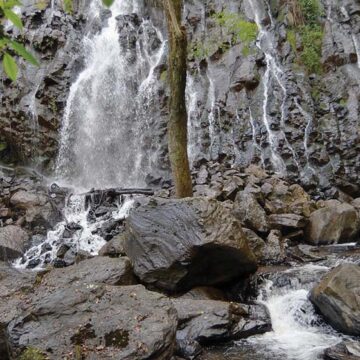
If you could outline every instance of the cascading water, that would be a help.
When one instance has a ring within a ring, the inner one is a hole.
[[[143,102],[144,96],[151,88],[154,69],[162,55],[165,47],[162,38],[156,37],[156,42],[146,39],[146,34],[156,30],[150,21],[144,21],[138,26],[136,17],[125,25],[133,27],[130,36],[136,36],[140,33],[145,34],[145,38],[141,39],[133,46],[130,38],[119,39],[117,16],[135,12],[136,2],[117,0],[112,7],[112,15],[108,20],[108,25],[98,34],[92,37],[85,37],[84,46],[87,54],[85,69],[71,87],[63,122],[60,147],[55,174],[61,179],[69,179],[71,184],[81,187],[102,187],[143,185],[142,168],[136,164],[145,160],[137,157],[144,156],[139,139],[142,135],[145,126],[138,102]],[[100,3],[93,1],[90,16],[100,18]]]
[[[148,20],[143,20],[137,15],[141,13],[141,2],[126,0],[116,0],[111,9],[111,15],[99,33],[86,35],[83,41],[85,58],[85,67],[71,87],[64,115],[60,140],[60,148],[55,170],[56,182],[69,185],[74,189],[74,195],[69,196],[64,212],[64,220],[57,225],[54,230],[49,232],[45,241],[30,248],[22,259],[16,261],[16,266],[38,268],[55,260],[60,247],[64,245],[74,252],[84,251],[94,256],[105,243],[100,229],[108,223],[112,224],[126,217],[134,201],[131,197],[121,196],[116,204],[110,204],[110,211],[98,214],[90,214],[83,192],[94,187],[99,189],[142,186],[147,172],[151,169],[156,154],[144,154],[145,140],[150,138],[153,143],[158,143],[151,133],[152,107],[156,106],[155,96],[157,79],[156,69],[163,60],[166,48],[166,44],[159,30]],[[101,21],[101,1],[94,0],[90,6],[88,22]]]
[[[243,353],[248,360],[268,360],[272,359],[281,360],[311,360],[322,359],[324,350],[342,341],[351,338],[337,332],[323,321],[316,312],[308,297],[309,291],[329,269],[343,262],[335,259],[328,264],[309,264],[287,270],[266,275],[260,289],[260,293],[256,301],[265,305],[270,313],[273,331],[237,342],[235,346],[227,351],[228,358],[232,360],[240,359]]]

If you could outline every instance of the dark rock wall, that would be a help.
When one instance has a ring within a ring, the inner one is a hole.
[[[261,164],[270,171],[277,171],[273,158],[275,154],[284,165],[286,175],[310,187],[320,184],[324,189],[336,186],[352,194],[359,193],[357,174],[360,166],[359,146],[359,125],[360,69],[356,46],[360,47],[360,4],[354,0],[346,0],[340,4],[333,0],[320,0],[323,8],[320,23],[324,30],[322,43],[321,72],[314,75],[298,62],[297,50],[288,42],[291,25],[288,16],[287,2],[275,0],[268,3],[264,0],[257,0],[252,3],[248,0],[187,0],[184,14],[189,35],[189,75],[188,94],[191,159],[195,160],[200,157],[247,166],[251,163]],[[81,39],[84,32],[100,29],[100,24],[86,24],[86,9],[89,3],[75,3],[74,17],[57,8],[51,17],[50,9],[40,10],[30,5],[24,9],[26,29],[24,33],[28,43],[32,45],[41,61],[40,70],[23,63],[20,78],[14,85],[4,80],[0,86],[1,105],[0,120],[1,142],[5,141],[15,158],[24,162],[35,162],[50,169],[58,147],[58,132],[70,85],[82,67]],[[238,12],[245,21],[254,22],[254,3],[257,9],[263,28],[271,34],[276,63],[281,72],[280,77],[286,92],[272,76],[266,85],[268,65],[265,55],[256,42],[235,41],[227,31],[220,27],[213,15],[223,11]],[[154,137],[158,138],[158,166],[166,169],[166,131],[167,105],[166,66],[164,60],[158,67],[159,86],[157,90],[160,105],[151,117],[154,128]],[[165,22],[157,1],[141,2],[143,16],[150,16],[153,22],[165,32]],[[271,150],[269,132],[263,120],[265,86],[268,90],[267,112],[271,131],[276,140]],[[300,37],[296,34],[296,47],[301,53],[302,43]],[[3,160],[10,153],[3,150],[0,155]],[[150,145],[145,151],[154,151]]]

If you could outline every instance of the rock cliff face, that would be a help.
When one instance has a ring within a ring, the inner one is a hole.
[[[360,58],[360,5],[354,0],[347,0],[339,4],[332,0],[321,0],[314,27],[310,29],[298,20],[290,2],[282,1],[188,0],[184,14],[189,36],[189,57],[188,98],[191,159],[211,158],[216,161],[244,165],[257,162],[267,169],[300,181],[311,188],[318,185],[329,192],[333,186],[353,195],[359,195],[358,172],[360,167],[359,130]],[[86,21],[89,3],[75,3],[74,15],[66,15],[56,3],[52,9],[49,3],[43,11],[33,5],[24,6],[23,13],[26,30],[23,35],[27,44],[32,46],[41,61],[40,70],[22,63],[20,79],[13,85],[4,79],[0,87],[1,104],[0,121],[1,159],[34,163],[51,170],[59,145],[59,130],[70,86],[83,67],[84,51],[80,45],[84,35],[97,32],[109,14],[104,9],[102,18],[90,23]],[[165,126],[167,107],[166,59],[164,57],[155,69],[158,80],[156,87],[157,109],[149,111],[150,126],[154,125],[153,135],[159,146],[154,164],[166,171],[166,133]],[[155,1],[149,2],[138,1],[139,18],[150,17],[155,25],[165,34],[165,25],[161,10]],[[131,17],[118,20],[121,27],[119,40],[130,48],[135,46],[139,32],[131,32]],[[143,139],[143,146],[148,151],[154,151],[149,139]],[[321,52],[310,46],[319,42]]]

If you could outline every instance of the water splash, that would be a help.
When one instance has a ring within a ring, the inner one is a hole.
[[[337,332],[323,321],[316,312],[308,297],[309,291],[330,268],[323,265],[308,264],[302,267],[293,268],[281,273],[275,274],[264,282],[258,298],[258,302],[263,304],[268,308],[271,318],[273,330],[263,335],[251,337],[245,340],[239,342],[239,346],[245,343],[256,348],[258,353],[266,353],[266,359],[271,358],[291,360],[314,360],[321,357],[325,349],[335,345],[348,337]],[[286,277],[286,281],[276,281],[277,277]]]
[[[92,256],[97,255],[102,246],[107,243],[99,233],[100,228],[109,221],[119,221],[125,219],[128,215],[134,203],[134,199],[127,197],[121,199],[117,205],[117,209],[109,214],[92,219],[89,215],[91,208],[86,206],[85,196],[81,195],[71,195],[67,200],[67,205],[64,210],[64,220],[57,224],[54,230],[48,232],[47,236],[45,241],[32,247],[25,253],[23,257],[16,260],[15,267],[25,269],[29,267],[36,269],[40,269],[50,263],[57,258],[59,249],[63,246],[67,246],[71,250],[76,252],[83,251]],[[71,235],[67,234],[69,224],[74,230]]]

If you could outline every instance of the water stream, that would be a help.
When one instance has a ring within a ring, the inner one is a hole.
[[[253,336],[235,343],[232,347],[218,351],[225,355],[218,359],[237,360],[313,360],[322,359],[324,350],[335,345],[340,342],[351,338],[336,331],[324,322],[321,316],[317,314],[308,297],[310,289],[333,267],[343,262],[352,262],[334,257],[329,261],[319,264],[310,264],[272,273],[266,274],[260,288],[260,292],[256,301],[263,304],[267,307],[271,318],[273,331],[261,335]]]

